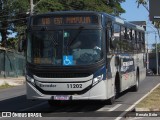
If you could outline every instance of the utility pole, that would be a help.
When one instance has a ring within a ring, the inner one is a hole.
[[[160,74],[159,73],[159,62],[158,59],[159,61],[158,57],[159,58],[157,44],[157,33],[158,29],[154,30],[156,29],[152,27],[154,26],[150,26],[146,25],[146,27],[149,27],[154,31],[155,35],[155,43],[156,57],[156,75]],[[156,30],[157,30],[157,31],[156,32]],[[147,40],[147,42],[148,42],[148,41]]]
[[[159,66],[158,61],[158,54],[157,41],[157,35],[155,34],[156,47],[155,45],[156,49],[156,66],[157,70],[156,75],[160,74],[159,73],[159,69],[158,71]]]
[[[33,15],[34,7],[33,0],[30,0],[30,15]]]
[[[146,32],[147,38],[146,48],[148,49],[146,49],[147,55],[147,69],[149,69],[149,59],[148,46],[148,34],[150,33]]]

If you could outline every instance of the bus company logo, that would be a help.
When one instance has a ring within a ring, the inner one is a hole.
[[[44,87],[56,87],[56,85],[54,84],[44,84],[46,85],[42,84],[39,84],[39,87],[43,88]]]
[[[132,65],[133,65],[133,61],[129,61],[127,62],[123,62],[123,66],[128,67]]]
[[[134,61],[126,61],[128,62],[123,62],[122,66],[121,71],[126,72],[130,67],[130,66],[134,65],[133,62]]]

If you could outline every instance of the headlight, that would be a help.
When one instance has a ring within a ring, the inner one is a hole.
[[[100,82],[103,78],[103,74],[101,75],[100,75],[94,78],[93,81],[92,85],[94,86],[95,85]]]
[[[26,77],[27,81],[33,84],[34,85],[35,84],[34,79],[27,75]]]

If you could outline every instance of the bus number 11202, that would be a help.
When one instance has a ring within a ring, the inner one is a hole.
[[[67,84],[67,88],[82,88],[82,84]]]

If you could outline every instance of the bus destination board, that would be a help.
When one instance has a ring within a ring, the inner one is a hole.
[[[32,21],[33,25],[38,25],[36,26],[41,25],[73,25],[71,24],[75,25],[78,24],[76,25],[80,24],[84,24],[88,25],[86,24],[91,25],[98,24],[98,17],[94,15],[90,16],[53,16],[55,17],[51,16],[41,16],[33,17]]]

